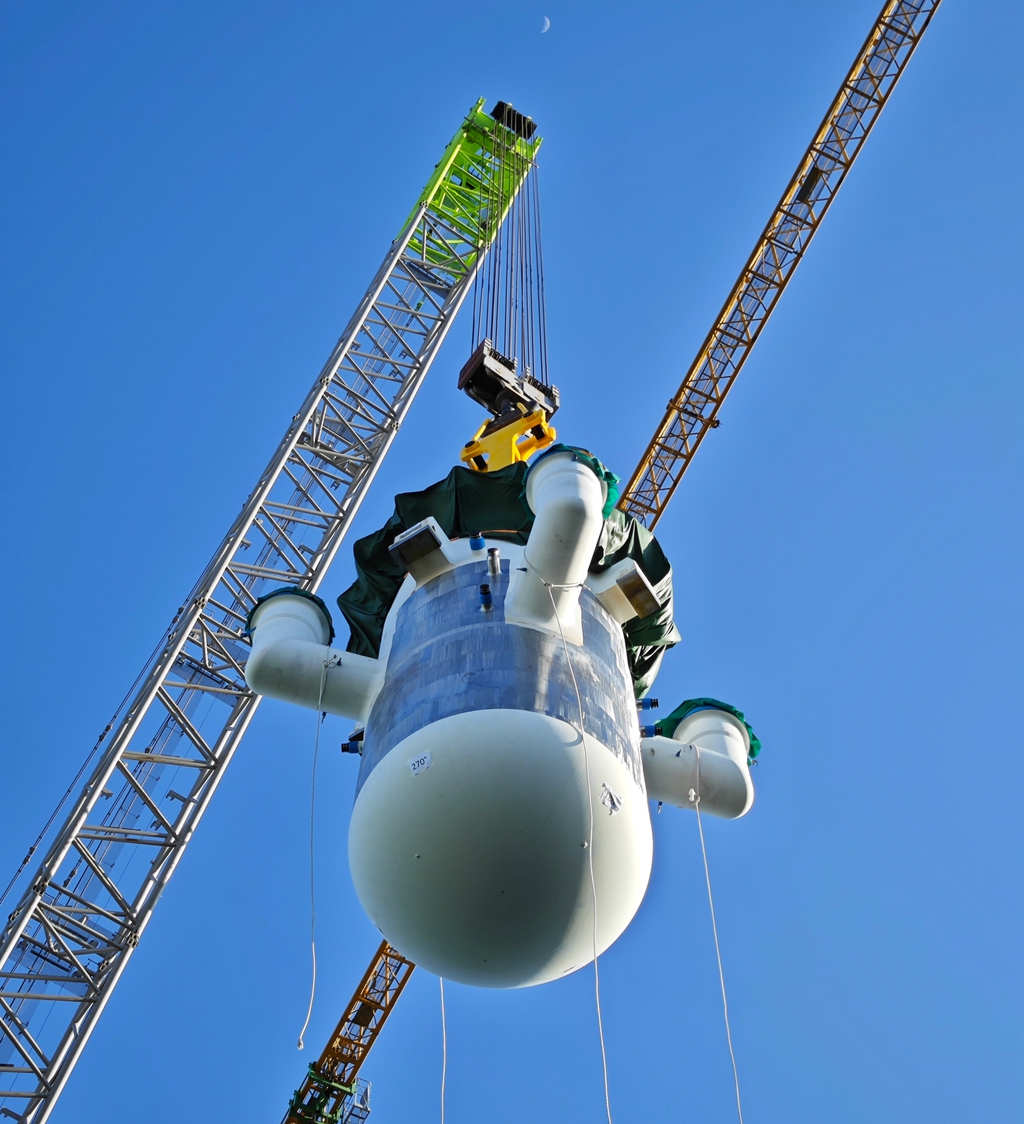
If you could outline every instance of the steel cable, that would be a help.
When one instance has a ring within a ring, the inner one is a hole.
[[[472,348],[486,338],[500,355],[514,362],[520,378],[528,373],[543,382],[547,382],[547,352],[542,251],[540,242],[537,167],[529,150],[522,150],[520,138],[500,119],[492,138],[492,150],[482,154],[481,196],[486,202],[480,232],[480,251],[483,257],[473,285],[472,312]],[[507,193],[516,182],[521,186],[511,199]],[[495,230],[494,225],[507,206],[504,221]],[[487,240],[493,230],[493,241]]]

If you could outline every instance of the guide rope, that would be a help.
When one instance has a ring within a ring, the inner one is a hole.
[[[700,748],[694,745],[697,763],[697,788],[689,790],[689,799],[694,805],[696,813],[704,866],[708,896],[722,997],[723,1011],[729,1053],[732,1067],[739,1124],[743,1124],[739,1079],[732,1039],[723,967],[707,856],[700,811]]]
[[[446,1010],[445,1004],[444,983],[443,977],[439,976],[442,1031],[442,1063],[440,1109],[440,1118],[441,1124],[445,1124],[445,1097],[446,1085],[447,1051]]]
[[[310,995],[306,1016],[298,1037],[297,1050],[304,1050],[304,1036],[309,1024],[314,1003],[317,977],[317,963],[315,929],[316,925],[314,843],[316,779],[321,725],[327,714],[321,712],[328,668],[334,657],[329,657],[323,662],[316,713],[316,726],[311,781],[309,845],[310,923],[311,962],[312,966]]]
[[[582,588],[581,584],[557,586],[544,581],[558,626],[565,656],[575,691],[580,719],[579,731],[582,743],[586,775],[589,817],[587,846],[589,874],[592,892],[593,914],[593,955],[595,1002],[602,1061],[604,1097],[608,1124],[613,1124],[611,1111],[607,1060],[602,1011],[598,959],[598,905],[593,852],[594,822],[593,796],[589,755],[584,728],[584,713],[581,696],[567,643],[557,611],[552,590],[556,588],[563,589]]]

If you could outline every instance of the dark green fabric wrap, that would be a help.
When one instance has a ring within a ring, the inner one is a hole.
[[[672,568],[654,535],[635,519],[615,508],[606,519],[590,570],[597,573],[626,558],[634,560],[652,585],[661,609],[644,618],[633,618],[624,625],[623,630],[636,698],[644,697],[656,678],[665,651],[680,641],[681,636],[674,622]]]
[[[522,462],[485,474],[456,466],[445,479],[419,492],[397,494],[394,513],[383,528],[357,541],[353,550],[358,578],[336,601],[351,629],[347,650],[376,659],[379,653],[384,621],[405,576],[405,568],[390,555],[389,547],[400,533],[431,515],[450,538],[464,537],[479,531],[491,538],[525,544],[534,518],[523,497],[523,483],[529,466]]]
[[[357,541],[353,550],[358,578],[338,599],[338,606],[351,628],[348,651],[376,658],[379,653],[384,621],[405,576],[405,570],[391,555],[389,547],[400,533],[431,515],[450,538],[466,537],[478,531],[489,538],[525,544],[535,518],[524,499],[524,485],[529,466],[521,462],[487,474],[456,466],[445,479],[421,491],[396,495],[395,512],[382,529]],[[626,557],[635,560],[653,586],[662,608],[645,619],[633,619],[623,627],[636,696],[646,693],[654,679],[665,650],[680,640],[673,621],[671,566],[651,532],[617,509],[607,517],[590,570],[598,573]]]

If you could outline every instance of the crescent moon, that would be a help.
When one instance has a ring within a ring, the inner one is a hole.
[[[543,25],[541,29],[541,34],[546,33],[549,29],[551,25],[551,22],[549,18],[545,16],[544,19]]]

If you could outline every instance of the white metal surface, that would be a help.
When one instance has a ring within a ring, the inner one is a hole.
[[[245,667],[246,681],[255,693],[301,706],[364,722],[383,682],[384,666],[379,660],[331,648],[326,643],[329,636],[328,622],[316,604],[298,595],[281,594],[263,603],[252,617],[252,651]]]
[[[699,793],[701,811],[723,818],[738,818],[749,812],[754,800],[754,790],[747,760],[750,744],[746,729],[732,714],[716,709],[701,709],[686,716],[670,738],[659,736],[640,739],[648,798],[683,808],[692,808]]]
[[[486,710],[452,715],[421,729],[390,751],[371,773],[357,798],[349,832],[349,858],[355,889],[367,913],[391,944],[429,971],[467,984],[496,988],[529,986],[556,979],[590,962],[593,956],[593,903],[586,846],[589,827],[586,769],[580,734],[570,724],[542,714],[513,710]],[[594,829],[594,871],[597,888],[598,954],[611,945],[631,921],[646,891],[653,847],[646,795],[612,752],[588,735]]]
[[[581,645],[583,641],[579,604],[580,590],[588,577],[589,568],[604,522],[602,511],[606,494],[605,487],[590,468],[567,452],[545,456],[534,466],[527,477],[526,500],[536,517],[524,553],[526,569],[514,568],[505,607],[505,619],[509,622],[557,634],[561,631],[569,642]]]

